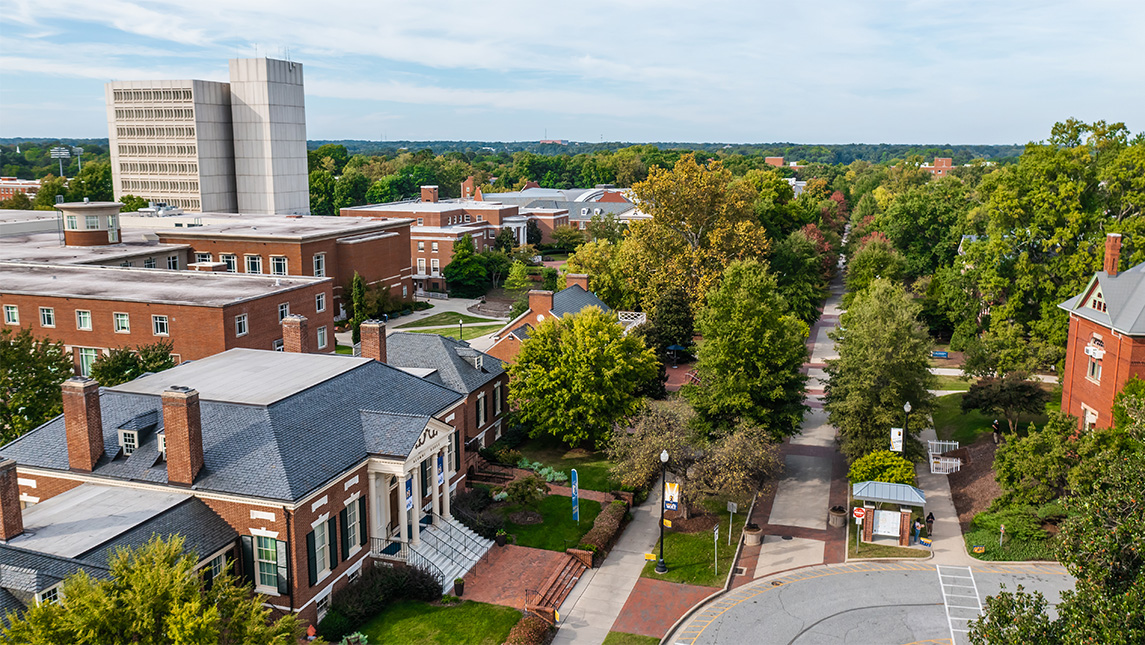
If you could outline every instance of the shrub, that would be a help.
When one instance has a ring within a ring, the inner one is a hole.
[[[1007,538],[1022,541],[1033,541],[1042,540],[1047,537],[1046,532],[1042,529],[1034,508],[1027,506],[1019,506],[1004,509],[996,512],[984,512],[977,514],[971,523],[971,531],[983,531],[991,533],[996,539],[1001,525],[1005,525],[1005,534]]]
[[[911,462],[900,455],[888,450],[879,450],[868,454],[854,461],[847,476],[852,483],[868,481],[873,481],[912,485],[916,482],[914,468]]]
[[[489,507],[493,501],[488,489],[484,487],[476,487],[469,490],[455,494],[451,501],[451,509],[478,513]]]
[[[527,508],[536,506],[550,490],[543,478],[536,475],[531,475],[516,480],[508,484],[505,489],[509,502],[515,505],[520,505]]]
[[[529,613],[524,615],[512,628],[504,645],[542,645],[548,642],[548,638],[552,628],[549,623],[534,614]]]
[[[322,630],[322,635],[330,641],[335,641],[380,613],[394,599],[409,599],[429,602],[440,598],[442,594],[441,584],[429,572],[413,567],[388,567],[364,566],[358,579],[334,593],[330,609],[319,628],[336,612],[340,618],[336,618],[330,629],[342,629],[340,620],[345,619],[345,631],[336,637]]]
[[[615,537],[627,513],[628,508],[625,502],[617,500],[610,504],[600,512],[594,522],[593,526],[582,538],[579,548],[593,551],[594,553],[605,550]]]
[[[350,619],[335,607],[331,607],[326,613],[322,620],[318,624],[317,628],[320,635],[325,639],[332,642],[340,642],[344,637],[352,632],[354,627]]]

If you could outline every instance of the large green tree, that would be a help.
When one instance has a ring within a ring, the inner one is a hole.
[[[126,347],[113,349],[109,354],[99,356],[94,362],[91,369],[91,377],[102,385],[110,387],[133,380],[144,374],[160,372],[175,366],[175,361],[172,353],[173,343],[164,340],[152,344],[138,346],[134,350]]]
[[[701,384],[685,386],[684,393],[704,421],[717,428],[729,428],[741,422],[765,429],[778,439],[797,433],[802,420],[805,377],[799,370],[806,359],[805,340],[808,334],[808,326],[788,312],[779,295],[775,279],[763,262],[733,262],[724,272],[720,286],[710,292],[696,322],[701,335],[696,370]]]
[[[552,435],[572,446],[587,445],[601,447],[607,442],[613,423],[636,412],[640,402],[636,392],[658,373],[658,363],[654,354],[636,336],[626,335],[613,314],[606,314],[596,307],[589,307],[575,314],[566,314],[563,318],[548,317],[529,332],[529,338],[522,343],[516,362],[510,366],[510,397],[521,419],[533,436]]]
[[[961,403],[961,408],[964,413],[971,410],[979,410],[988,415],[999,414],[1006,419],[1011,433],[1016,432],[1019,415],[1023,413],[1035,413],[1041,411],[1049,398],[1049,393],[1042,389],[1039,384],[1026,379],[1024,374],[1014,372],[999,378],[984,378],[970,387],[969,391],[964,394]]]
[[[930,409],[933,396],[929,393],[934,379],[929,369],[929,354],[932,344],[926,328],[918,319],[919,307],[902,287],[884,279],[878,279],[856,297],[851,308],[840,317],[840,329],[829,334],[836,344],[839,356],[827,362],[825,405],[831,424],[838,428],[842,441],[842,450],[851,462],[870,452],[887,448],[890,438],[890,428],[904,425],[904,403],[911,403],[915,421],[908,430],[903,455],[916,460],[923,456],[922,446],[916,438]]]
[[[68,201],[81,201],[85,198],[95,201],[113,201],[113,187],[111,167],[109,162],[88,162],[69,183],[67,197]]]
[[[62,413],[62,398],[60,384],[73,374],[73,361],[62,342],[53,342],[48,339],[36,339],[29,328],[17,330],[0,329],[0,442],[6,443]]]
[[[589,289],[606,304],[613,309],[630,310],[635,309],[638,295],[625,272],[621,259],[621,247],[624,243],[617,244],[607,239],[598,239],[579,246],[565,265],[568,273],[589,275]]]
[[[202,570],[195,570],[196,556],[183,550],[184,538],[176,536],[167,541],[155,536],[136,549],[121,548],[110,559],[110,579],[98,580],[81,571],[64,579],[59,602],[32,604],[21,617],[10,613],[0,635],[5,642],[38,644],[71,643],[97,643],[111,645],[294,645],[302,635],[302,625],[292,613],[272,621],[270,608],[263,604],[264,598],[251,593],[250,585],[243,586],[229,571],[205,584]]]
[[[450,262],[443,270],[443,275],[452,294],[465,298],[475,298],[484,294],[488,287],[486,269],[483,257],[475,253],[475,247],[471,236],[467,234],[453,243],[453,255]]]
[[[825,285],[823,279],[821,258],[814,241],[803,230],[796,230],[775,245],[770,264],[777,281],[780,296],[790,312],[808,324],[813,324],[819,317],[819,308],[822,304],[826,293]]]
[[[858,244],[856,252],[848,258],[845,279],[846,291],[843,298],[843,307],[850,307],[855,298],[874,281],[880,278],[897,283],[903,276],[906,265],[901,255],[886,238],[879,233],[875,233]]]
[[[955,257],[961,235],[960,226],[971,205],[967,189],[963,182],[954,178],[944,178],[909,189],[895,198],[885,211],[877,216],[874,223],[876,229],[883,232],[904,258],[904,277],[913,278],[932,274],[941,266],[950,264]]]
[[[311,172],[309,176],[310,206],[311,214],[322,216],[333,216],[339,214],[335,207],[335,191],[336,181],[333,174],[329,170],[319,169]]]

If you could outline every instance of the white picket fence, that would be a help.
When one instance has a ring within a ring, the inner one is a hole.
[[[928,449],[931,473],[948,475],[954,472],[958,472],[962,464],[961,459],[956,457],[945,457],[941,455],[959,448],[959,443],[955,441],[932,440],[928,442]]]

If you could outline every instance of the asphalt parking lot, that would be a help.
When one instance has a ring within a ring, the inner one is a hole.
[[[813,567],[755,582],[727,594],[702,610],[674,634],[673,642],[683,645],[755,643],[785,645],[853,644],[872,645],[899,645],[925,643],[967,643],[965,632],[967,620],[977,614],[987,595],[997,593],[1003,584],[1011,591],[1021,584],[1028,590],[1038,589],[1055,605],[1062,591],[1072,587],[1073,581],[1059,565],[984,565],[971,568],[908,562],[886,562]]]

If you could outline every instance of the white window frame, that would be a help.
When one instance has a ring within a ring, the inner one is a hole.
[[[248,320],[247,314],[243,313],[235,316],[235,331],[236,337],[239,337],[247,335],[249,331]]]
[[[320,313],[326,311],[326,296],[325,292],[321,292],[315,295],[315,303],[316,311]]]
[[[328,343],[327,336],[327,326],[321,326],[317,328],[316,332],[318,349],[325,349]]]
[[[431,275],[439,275],[440,271],[440,260],[437,258],[432,258],[430,264]]]
[[[52,603],[58,603],[63,596],[62,589],[62,583],[60,583],[35,594],[35,600],[37,604]]]
[[[139,436],[136,430],[118,429],[119,443],[123,451],[125,456],[129,456],[139,448]]]
[[[119,244],[119,233],[118,229],[112,228],[108,229],[108,233],[109,243],[115,244]]]
[[[502,413],[502,386],[500,382],[496,382],[493,387],[494,415],[495,417],[499,417]]]
[[[67,215],[65,218],[65,228],[68,230],[78,230],[78,218],[74,215]]]
[[[1099,384],[1101,380],[1102,368],[1101,361],[1092,357],[1089,357],[1086,378],[1091,381]]]
[[[85,230],[96,230],[100,228],[99,219],[98,215],[85,215]]]
[[[75,310],[76,318],[76,326],[77,330],[88,331],[92,331],[92,318],[90,310],[79,310]]]
[[[244,262],[245,272],[249,274],[262,274],[262,259],[261,255],[248,254],[244,256]]]
[[[155,258],[145,258],[143,267],[151,269],[157,268],[157,263]]]
[[[226,569],[226,552],[218,554],[212,558],[204,565],[203,569],[209,571],[212,579],[216,578],[222,574]]]
[[[19,309],[17,305],[4,305],[4,323],[10,325],[19,325]]]
[[[284,351],[284,340],[280,338],[273,341],[272,346],[272,350],[281,352]]]
[[[486,396],[485,392],[479,392],[476,404],[477,427],[480,428],[486,425],[487,421],[487,415]]]
[[[195,252],[195,263],[206,262],[212,262],[212,253],[203,253]]]
[[[167,268],[170,270],[178,270],[179,268],[178,256],[167,256]]]
[[[438,242],[432,242],[431,245],[431,251],[435,253],[439,251],[439,246]]]
[[[417,258],[418,272],[419,275],[426,275],[426,258]]]
[[[271,265],[271,274],[277,276],[284,276],[288,275],[288,258],[285,256],[276,255],[270,257]],[[281,265],[281,269],[280,271],[279,265]]]
[[[289,302],[285,303],[280,303],[278,306],[278,322],[281,323],[286,317],[290,315],[290,307]]]
[[[40,327],[52,328],[56,327],[55,322],[54,307],[39,307],[40,319]]]
[[[123,312],[113,312],[113,328],[115,333],[119,333],[130,334],[130,314]]]
[[[347,518],[346,529],[347,535],[346,539],[350,545],[350,556],[355,555],[361,548],[361,534],[363,526],[359,514],[359,498],[355,498],[346,503]]]
[[[314,527],[315,559],[315,567],[317,570],[317,580],[321,580],[330,574],[330,554],[329,549],[332,548],[329,532],[329,526],[327,522],[320,522]]]
[[[153,332],[153,336],[161,336],[166,337],[170,335],[169,322],[168,316],[164,315],[152,315]],[[159,331],[161,327],[163,331]]]
[[[92,366],[99,355],[99,350],[96,348],[82,347],[77,347],[76,350],[79,360],[80,374],[83,376],[90,376]]]
[[[316,253],[313,257],[313,275],[317,277],[326,277],[325,262],[325,253]]]
[[[418,241],[417,244],[417,250],[422,253],[425,249],[425,245],[424,241]]]
[[[255,586],[258,593],[278,595],[278,584],[277,539],[261,536],[254,536],[254,546],[253,551],[254,567],[256,574]],[[273,575],[272,584],[263,584],[263,578],[265,574],[263,567],[264,563],[269,565]],[[262,555],[264,550],[269,550],[274,559],[264,559]],[[264,541],[268,543],[268,547],[263,547]]]
[[[232,273],[237,273],[238,266],[237,261],[237,256],[233,254],[220,254],[220,259],[226,266],[226,271]]]
[[[424,222],[424,218],[420,217],[418,217],[417,220],[417,226],[423,226]]]

